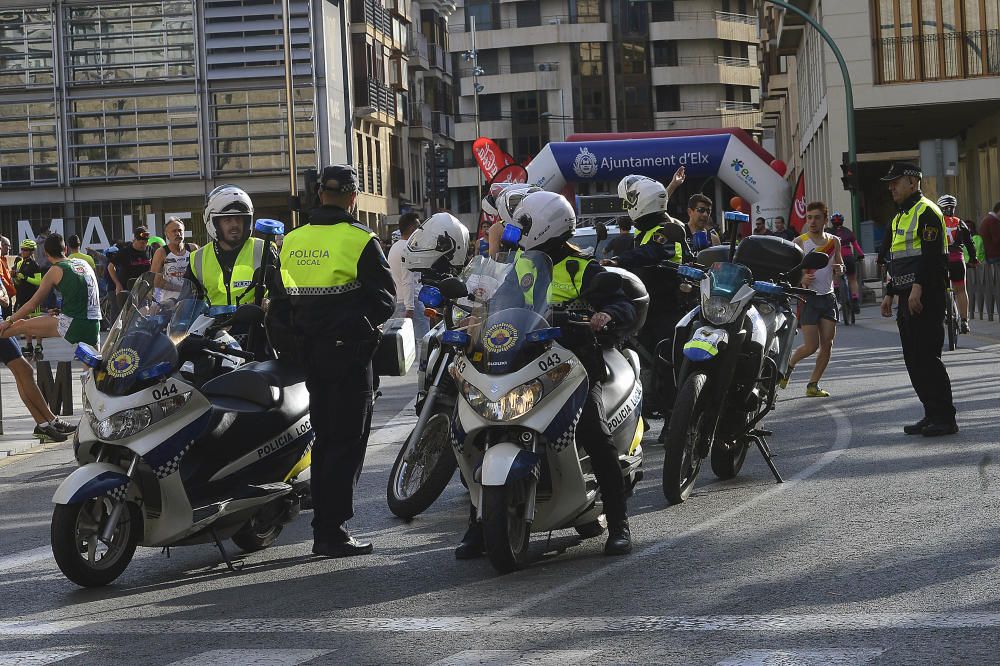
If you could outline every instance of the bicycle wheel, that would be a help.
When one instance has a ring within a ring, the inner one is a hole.
[[[946,312],[946,320],[945,320],[947,336],[948,351],[953,351],[957,349],[958,345],[959,325],[956,304],[953,293],[950,289],[947,293]]]

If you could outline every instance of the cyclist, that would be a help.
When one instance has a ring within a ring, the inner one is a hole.
[[[23,239],[20,244],[20,254],[13,262],[13,276],[16,292],[16,307],[20,307],[30,301],[37,291],[42,279],[42,271],[34,256],[37,249],[37,242],[32,239]],[[26,346],[22,348],[22,352],[26,355],[43,352],[40,338],[36,340],[36,345],[32,347],[33,337],[25,337]]]
[[[956,196],[945,194],[940,197],[937,202],[939,207],[943,213],[948,237],[948,271],[960,318],[960,332],[964,334],[969,333],[969,298],[965,282],[966,278],[966,269],[963,246],[973,259],[976,254],[976,249],[972,239],[972,234],[965,222],[955,215],[958,202]]]
[[[839,211],[835,211],[830,218],[831,224],[833,229],[832,233],[840,240],[841,252],[849,285],[851,304],[855,314],[860,313],[860,294],[857,271],[857,263],[864,259],[864,254],[853,231],[844,226],[844,215]]]

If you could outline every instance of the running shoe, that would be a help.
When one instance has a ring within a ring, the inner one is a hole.
[[[60,432],[53,424],[49,423],[44,425],[38,424],[33,431],[33,436],[37,437],[41,443],[54,442],[65,442],[68,438],[67,434]]]
[[[808,397],[830,397],[830,393],[818,387],[818,384],[814,383],[807,384],[806,395]]]
[[[858,299],[853,299],[852,302],[852,307],[854,314],[860,314],[861,310],[861,308],[860,303]]]
[[[779,381],[778,385],[780,389],[786,389],[790,379],[791,372],[793,371],[790,367],[786,374],[783,375]]]
[[[56,430],[61,433],[69,435],[76,431],[78,426],[67,422],[57,417],[52,423]]]
[[[970,327],[967,319],[961,319],[960,326],[960,334],[970,334]]]
[[[34,351],[34,355],[39,357],[43,355],[44,352],[43,347],[40,343],[35,345]]]
[[[33,356],[34,350],[32,346],[28,345],[28,346],[23,347],[22,346],[21,351],[24,356]]]

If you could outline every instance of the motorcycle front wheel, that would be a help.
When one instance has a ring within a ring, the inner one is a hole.
[[[704,401],[702,397],[706,379],[705,374],[697,373],[688,377],[678,392],[664,445],[665,453],[662,487],[664,496],[670,505],[682,503],[690,496],[701,467],[702,459],[699,452],[702,443],[708,435]]]
[[[751,443],[743,437],[733,442],[725,443],[716,442],[712,447],[710,459],[713,473],[721,480],[728,480],[737,476],[741,470],[744,463]]]
[[[105,541],[100,537],[115,504],[109,497],[103,496],[74,504],[56,505],[51,522],[51,545],[54,558],[61,571],[69,580],[83,587],[95,587],[109,584],[123,572],[133,558],[142,530],[141,516],[135,504],[127,503],[109,540]]]
[[[509,573],[520,568],[526,563],[530,533],[530,526],[525,517],[524,493],[517,487],[507,486],[487,486],[482,488],[483,514],[482,524],[486,552],[493,567],[501,574]]]
[[[437,412],[429,418],[423,431],[413,445],[409,445],[410,438],[404,443],[392,467],[387,484],[387,501],[390,511],[399,518],[411,519],[428,509],[445,489],[455,472],[457,461],[450,440],[450,413]]]

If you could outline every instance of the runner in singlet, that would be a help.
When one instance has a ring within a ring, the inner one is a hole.
[[[801,320],[803,336],[803,344],[795,350],[790,360],[788,371],[780,383],[781,388],[785,388],[795,365],[800,361],[819,351],[806,391],[807,397],[829,397],[829,393],[817,386],[830,360],[839,313],[837,300],[834,294],[833,282],[844,270],[840,241],[837,237],[824,231],[827,218],[827,208],[824,202],[813,202],[807,205],[805,233],[794,241],[807,253],[815,249],[830,256],[825,268],[804,271],[801,286],[815,291],[816,295],[808,296],[802,309]]]
[[[184,242],[185,227],[183,221],[175,217],[170,217],[165,226],[164,231],[167,241],[167,245],[156,250],[151,261],[151,273],[164,275],[163,288],[158,288],[154,297],[159,301],[165,295],[164,291],[180,291],[183,278],[188,268],[191,252],[197,248],[196,244]]]
[[[947,194],[940,197],[937,203],[944,216],[948,241],[948,271],[960,318],[960,332],[964,334],[969,332],[968,316],[969,312],[969,300],[966,284],[966,269],[963,246],[969,251],[970,258],[975,256],[975,247],[973,243],[971,233],[966,224],[955,214],[957,209],[957,198]]]

